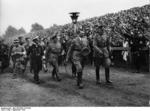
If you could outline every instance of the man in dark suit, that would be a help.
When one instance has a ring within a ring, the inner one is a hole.
[[[31,61],[31,65],[30,68],[31,66],[34,74],[34,79],[37,84],[39,84],[39,73],[41,69],[42,71],[42,57],[44,53],[41,45],[39,44],[38,37],[36,37],[33,39],[33,43],[29,48],[29,49],[27,53],[27,57],[28,56],[30,55]]]

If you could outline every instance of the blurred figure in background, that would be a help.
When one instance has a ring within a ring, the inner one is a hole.
[[[13,77],[16,78],[17,74],[22,74],[25,68],[24,65],[24,58],[23,58],[25,54],[26,56],[26,52],[24,47],[19,44],[19,40],[17,39],[15,39],[14,42],[14,46],[12,48],[11,52],[11,56],[13,63]]]
[[[129,53],[126,49],[126,51],[122,51],[123,59],[127,64],[128,60]],[[123,42],[123,48],[129,48],[129,44],[128,39],[125,39]]]
[[[9,65],[9,48],[4,42],[4,40],[0,38],[0,69],[3,74],[4,69],[8,67]]]
[[[142,61],[143,63],[142,59],[143,61],[142,54],[143,50],[142,52],[143,44],[143,42],[139,39],[134,39],[132,45],[131,46],[131,50],[133,62],[133,65],[135,69],[134,73],[140,73],[141,65]]]

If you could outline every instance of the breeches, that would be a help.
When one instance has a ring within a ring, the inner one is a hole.
[[[53,68],[53,74],[58,74],[59,72],[59,70],[58,61],[54,61],[49,63],[53,66],[54,70]]]
[[[77,73],[78,73],[82,72],[84,65],[83,61],[79,60],[81,61],[77,60],[73,60],[72,63],[73,63],[73,67],[74,67]]]
[[[102,65],[106,68],[109,68],[111,64],[111,62],[110,58],[103,58],[95,57],[94,59],[94,63],[97,68],[98,66]]]

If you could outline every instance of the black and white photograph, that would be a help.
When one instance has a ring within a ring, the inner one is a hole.
[[[72,107],[75,111],[77,107],[92,108],[125,107],[145,107],[149,108],[150,104],[150,0],[0,0],[0,111],[25,111],[40,107],[47,108]]]

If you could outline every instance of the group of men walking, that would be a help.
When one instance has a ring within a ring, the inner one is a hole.
[[[100,67],[102,64],[105,68],[106,83],[111,83],[109,75],[111,62],[110,57],[111,48],[110,47],[110,37],[107,37],[104,32],[102,25],[101,27],[100,25],[98,34],[93,35],[93,49],[89,46],[89,42],[87,38],[82,31],[79,37],[78,33],[75,38],[70,43],[69,47],[65,47],[68,49],[64,49],[64,46],[68,44],[66,43],[67,44],[61,42],[58,38],[58,34],[56,32],[47,43],[43,43],[42,45],[41,39],[38,37],[33,38],[32,40],[32,44],[30,44],[30,38],[25,38],[25,43],[23,43],[22,38],[24,37],[19,37],[18,39],[14,40],[14,44],[11,47],[9,53],[9,58],[10,56],[13,62],[13,69],[14,77],[16,77],[16,74],[19,73],[23,74],[25,72],[28,62],[29,60],[30,62],[30,72],[34,74],[34,79],[37,84],[39,84],[39,73],[42,69],[43,67],[46,71],[47,69],[47,64],[50,64],[53,68],[52,74],[52,78],[58,81],[61,81],[59,68],[59,57],[61,56],[65,56],[64,63],[64,64],[71,63],[72,65],[72,77],[76,77],[77,83],[77,85],[79,89],[83,88],[83,81],[82,79],[83,71],[85,64],[85,58],[90,54],[92,49],[94,51],[93,55],[94,59],[96,78],[96,84],[100,84],[100,75],[99,73]]]

